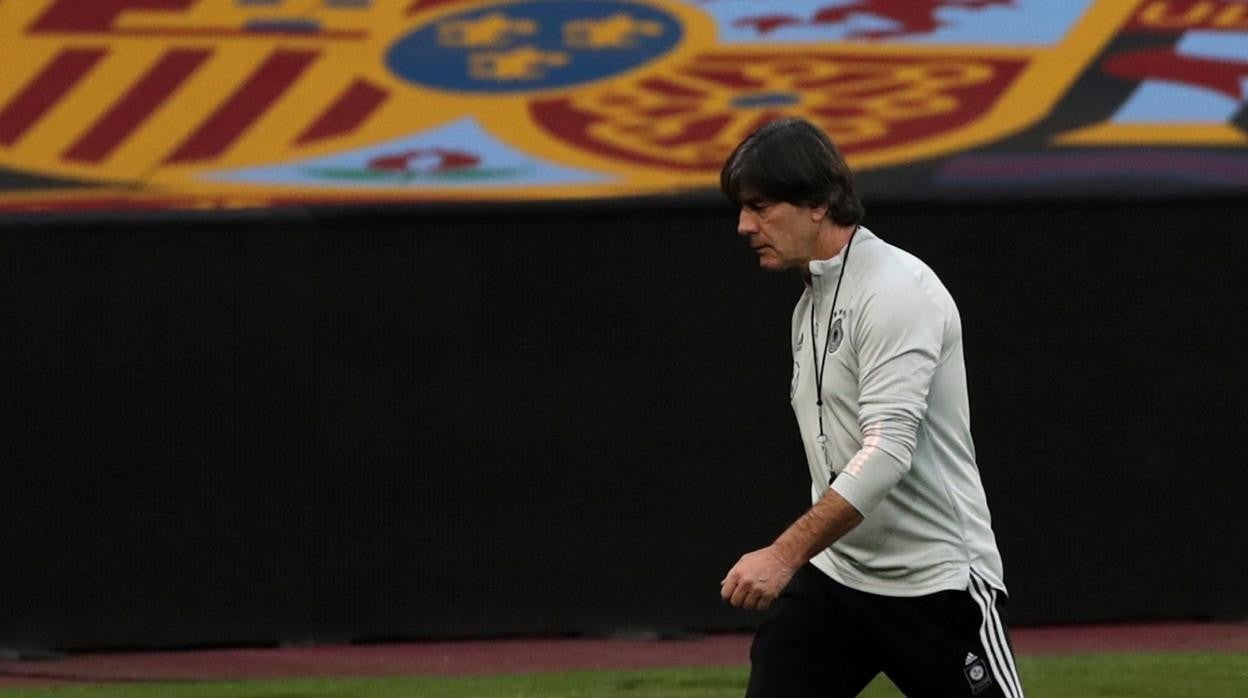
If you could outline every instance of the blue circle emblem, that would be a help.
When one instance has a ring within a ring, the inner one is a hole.
[[[566,87],[622,73],[670,52],[681,41],[682,27],[675,17],[648,5],[618,0],[569,1],[537,1],[496,4],[440,18],[409,33],[393,45],[385,57],[388,68],[401,78],[419,85],[457,91],[500,93]]]

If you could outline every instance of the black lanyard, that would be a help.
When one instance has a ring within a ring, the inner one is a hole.
[[[816,354],[817,350],[815,319],[815,297],[812,284],[812,303],[810,317],[812,356],[812,361],[814,368],[819,426],[819,433],[817,440],[821,445],[826,444],[827,438],[824,428],[823,412],[822,387],[824,372],[832,330],[837,301],[847,265],[851,244],[858,230],[857,224],[846,244],[837,283],[834,291],[825,338],[825,342],[821,358]]]

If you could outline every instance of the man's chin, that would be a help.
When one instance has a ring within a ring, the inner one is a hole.
[[[769,271],[778,271],[782,270],[784,266],[779,259],[769,255],[759,256],[758,263],[760,268]]]

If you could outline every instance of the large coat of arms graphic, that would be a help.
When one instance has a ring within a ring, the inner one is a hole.
[[[803,116],[826,128],[859,171],[912,165],[1002,142],[1044,122],[1090,71],[1135,81],[1165,81],[1169,46],[1140,46],[1120,56],[1103,55],[1125,31],[1160,31],[1165,22],[1236,37],[1248,36],[1246,3],[1209,3],[1209,16],[1194,17],[1198,4],[1078,0],[798,0],[777,6],[748,0],[511,0],[325,0],[321,2],[169,0],[35,0],[0,4],[0,209],[23,210],[125,206],[257,206],[306,201],[512,200],[667,193],[712,188],[719,166],[732,147],[757,126],[781,116]],[[1232,113],[1203,136],[1234,148],[1243,140],[1241,79],[1248,67],[1224,56],[1188,55],[1181,60],[1205,62],[1205,91],[1222,91]],[[1129,141],[1130,118],[1149,107],[1147,93],[1110,122],[1092,121],[1053,134],[1041,148]]]

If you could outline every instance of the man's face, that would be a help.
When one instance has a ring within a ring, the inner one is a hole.
[[[743,197],[739,216],[738,233],[748,238],[748,242],[758,257],[760,266],[765,269],[776,270],[806,267],[813,257],[820,224],[825,212],[825,208],[814,209],[785,202],[775,202],[755,197]]]

